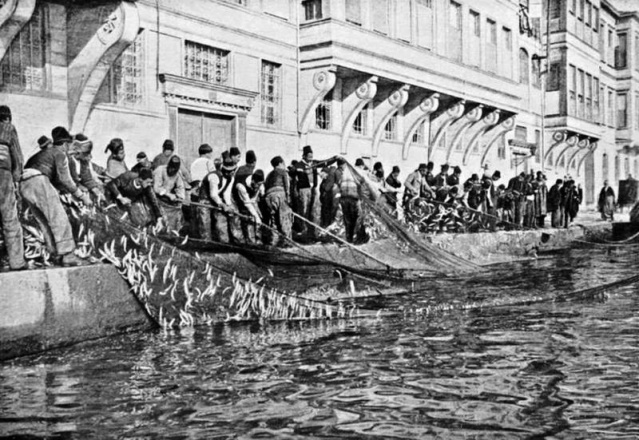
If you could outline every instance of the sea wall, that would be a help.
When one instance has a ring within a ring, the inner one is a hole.
[[[568,229],[553,229],[549,228],[524,231],[503,231],[496,233],[446,234],[428,236],[424,239],[458,256],[479,264],[489,264],[527,258],[535,258],[540,253],[567,248],[576,240],[583,238],[584,234],[584,229],[578,226],[573,226]],[[595,226],[590,226],[589,229],[601,229],[610,228],[610,224],[603,224]]]
[[[44,270],[36,270],[0,273],[0,360],[35,353],[53,348],[130,331],[146,329],[152,325],[143,308],[129,291],[129,287],[113,266],[100,264],[74,268],[51,268]]]

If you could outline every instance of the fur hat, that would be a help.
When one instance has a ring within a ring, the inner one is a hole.
[[[259,169],[255,171],[252,176],[252,181],[255,183],[259,183],[264,182],[264,177],[265,179],[264,172],[260,169]]]
[[[245,157],[246,163],[251,164],[253,164],[257,162],[257,160],[255,152],[252,150],[248,150],[246,153]]]
[[[241,152],[240,152],[239,148],[235,147],[231,147],[229,150],[229,156],[241,156]]]
[[[163,143],[162,148],[163,151],[168,150],[174,151],[174,144],[173,140],[170,139],[166,139]]]
[[[496,180],[501,178],[501,174],[499,170],[496,170],[493,174],[492,176],[493,180]]]
[[[455,166],[453,170],[455,174],[461,174],[462,172],[461,168],[459,166]]]
[[[312,147],[310,145],[306,145],[305,147],[304,145],[302,152],[303,152],[303,156],[306,156],[308,154],[312,154],[313,152]]]
[[[210,153],[214,152],[213,151],[212,147],[209,144],[205,143],[203,144],[201,144],[198,149],[198,154],[200,155],[204,155]]]
[[[398,173],[400,172],[400,168],[397,166],[393,166],[391,174],[392,173]]]
[[[67,130],[66,128],[59,126],[52,129],[52,139],[54,144],[57,145],[67,142],[72,142],[73,138]]]
[[[431,169],[433,168],[428,168],[428,165],[423,163],[420,163],[418,167],[418,171],[422,170],[426,170]],[[432,164],[432,162],[428,163],[431,164]]]

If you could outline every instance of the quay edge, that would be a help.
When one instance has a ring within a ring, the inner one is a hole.
[[[109,265],[101,264],[74,268],[55,268],[22,272],[0,272],[0,303],[4,306],[0,318],[0,361],[125,332],[149,329],[154,325],[115,268]],[[531,257],[538,252],[557,250],[569,247],[574,240],[582,238],[584,234],[582,227],[574,226],[568,229],[543,229],[527,231],[502,231],[495,233],[457,234],[444,234],[429,236],[424,239],[452,253],[479,264],[493,264]],[[588,228],[602,231],[611,228],[611,224],[599,224]]]
[[[73,268],[60,268],[0,273],[0,302],[2,309],[0,316],[0,361],[44,351],[81,342],[126,332],[150,329],[153,325],[143,308],[129,290],[129,286],[120,276],[114,266],[98,264]]]

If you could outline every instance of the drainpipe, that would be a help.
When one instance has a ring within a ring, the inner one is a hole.
[[[301,70],[301,66],[300,33],[300,5],[297,1],[293,3],[297,6],[295,7],[296,27],[296,125],[298,133],[298,148],[301,147],[301,138],[302,134],[299,129],[300,123],[299,119],[300,109],[300,90]]]

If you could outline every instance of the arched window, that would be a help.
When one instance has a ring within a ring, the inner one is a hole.
[[[603,180],[608,180],[609,178],[609,168],[608,157],[606,153],[604,153],[602,157],[602,174]]]
[[[520,49],[519,54],[519,59],[520,81],[521,84],[529,84],[529,74],[530,76],[529,67],[529,57],[527,51],[524,49]]]

